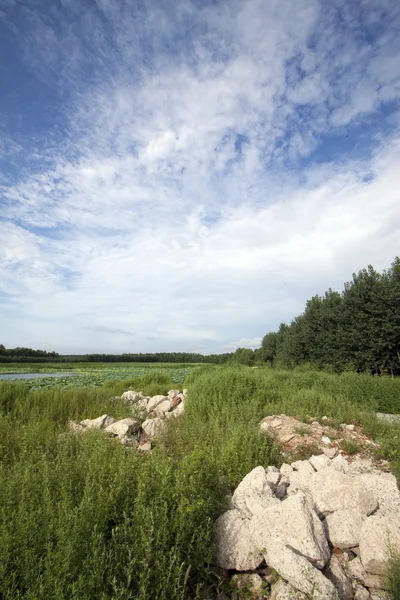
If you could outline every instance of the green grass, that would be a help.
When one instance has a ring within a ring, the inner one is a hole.
[[[200,598],[205,583],[209,583],[213,522],[225,509],[224,498],[255,465],[280,464],[279,451],[266,436],[259,435],[258,424],[264,416],[283,412],[303,419],[329,417],[338,422],[354,422],[367,428],[370,434],[382,443],[381,454],[396,464],[400,457],[400,428],[377,422],[374,412],[386,408],[399,413],[400,389],[398,380],[345,374],[341,376],[318,372],[289,372],[233,366],[220,367],[204,365],[188,374],[185,384],[189,389],[184,416],[171,422],[164,436],[158,440],[151,455],[140,455],[98,432],[65,436],[67,422],[71,419],[93,418],[106,413],[118,418],[130,414],[125,404],[109,399],[128,389],[141,389],[148,394],[163,393],[174,387],[184,387],[173,379],[173,370],[144,369],[123,380],[106,379],[102,385],[64,388],[56,386],[33,389],[22,383],[1,382],[0,388],[0,600],[94,599],[107,600],[190,600]]]

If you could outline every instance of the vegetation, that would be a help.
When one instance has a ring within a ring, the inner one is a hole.
[[[400,375],[400,259],[396,258],[387,272],[379,273],[371,266],[353,275],[352,281],[345,284],[344,290],[341,294],[330,289],[322,297],[317,295],[307,302],[304,313],[294,319],[290,325],[281,324],[278,331],[267,333],[263,339],[261,348],[254,356],[273,365],[280,364],[287,367],[311,363],[316,368],[330,368],[338,372],[349,370],[379,374]]]
[[[264,416],[283,412],[307,420],[327,415],[337,422],[353,422],[363,426],[381,444],[380,455],[392,461],[393,468],[400,470],[400,427],[377,421],[375,411],[400,412],[400,378],[376,377],[348,372],[341,375],[304,369],[288,371],[267,368],[252,369],[238,365],[224,366],[204,365],[189,372],[184,385],[189,388],[189,398],[182,418],[171,421],[164,436],[159,439],[152,454],[142,456],[95,431],[76,436],[66,432],[69,419],[93,418],[105,413],[121,419],[130,413],[125,404],[109,399],[129,388],[142,389],[147,393],[164,393],[176,385],[171,367],[157,370],[144,369],[128,380],[107,380],[100,386],[63,388],[58,385],[34,389],[21,382],[0,381],[0,596],[2,600],[28,599],[87,600],[94,598],[104,600],[197,599],[211,586],[210,563],[213,551],[212,523],[226,508],[225,497],[255,465],[280,464],[279,448],[275,447],[267,436],[259,435],[258,424]],[[390,573],[390,585],[395,586],[398,571],[394,561]]]

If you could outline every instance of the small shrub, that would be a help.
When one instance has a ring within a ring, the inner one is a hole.
[[[360,448],[359,444],[355,441],[351,439],[343,439],[341,442],[341,446],[346,453],[346,454],[350,456],[355,454],[359,452]]]

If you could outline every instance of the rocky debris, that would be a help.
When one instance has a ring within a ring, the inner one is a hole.
[[[339,428],[333,427],[329,418],[325,416],[321,419],[322,424],[316,419],[310,417],[309,423],[305,423],[293,417],[282,414],[267,416],[260,424],[260,430],[269,435],[278,443],[282,445],[284,455],[292,457],[301,447],[305,453],[315,454],[316,448],[329,459],[333,459],[338,454],[345,454],[342,443],[349,439],[356,444],[359,449],[356,455],[369,459],[373,448],[379,445],[367,437],[360,427],[354,424],[341,424]]]
[[[232,577],[231,581],[239,591],[250,593],[253,600],[261,600],[263,597],[263,580],[258,574],[244,573],[240,573]]]
[[[171,390],[167,396],[159,395],[148,397],[141,391],[128,390],[119,397],[113,397],[114,401],[121,400],[131,407],[133,417],[126,418],[118,421],[111,416],[106,414],[94,419],[86,419],[80,422],[72,421],[68,422],[68,428],[71,433],[78,433],[90,430],[103,430],[120,441],[122,445],[136,448],[141,452],[149,452],[152,448],[151,440],[162,431],[166,424],[165,419],[177,417],[184,413],[184,401],[187,395],[187,389],[181,393],[177,390]]]
[[[283,464],[279,470],[272,466],[254,468],[242,481],[233,493],[231,508],[218,519],[215,533],[218,551],[214,563],[236,575],[241,571],[247,571],[246,575],[257,575],[269,589],[270,597],[279,600],[312,597],[316,599],[365,600],[383,599],[384,575],[391,553],[400,553],[400,493],[393,475],[379,470],[373,460],[362,456],[350,457],[340,454],[330,459],[324,452],[309,459]],[[274,569],[283,579],[279,582],[266,576],[267,569]],[[273,421],[272,425],[278,426],[278,421]],[[263,556],[266,564],[260,563]]]

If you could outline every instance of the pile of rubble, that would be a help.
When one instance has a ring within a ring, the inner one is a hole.
[[[381,600],[385,598],[384,577],[391,555],[400,555],[400,495],[394,475],[377,469],[372,460],[358,456],[354,460],[339,453],[331,457],[324,452],[279,468],[258,466],[244,478],[228,501],[230,507],[217,521],[215,530],[216,546],[215,562],[238,588],[248,588],[252,599],[267,598],[274,600],[305,600],[311,598],[318,600]],[[282,422],[289,418],[281,415],[263,421],[273,429],[278,417]]]
[[[71,432],[83,432],[89,430],[103,430],[108,434],[119,440],[123,445],[135,448],[139,451],[151,451],[151,440],[164,428],[166,420],[180,416],[183,412],[187,390],[182,391],[176,390],[170,390],[167,395],[145,396],[143,392],[129,391],[124,392],[121,397],[114,397],[113,400],[124,401],[131,409],[133,416],[120,420],[116,420],[112,416],[105,414],[94,419],[86,419],[79,422],[71,421],[67,425]]]

